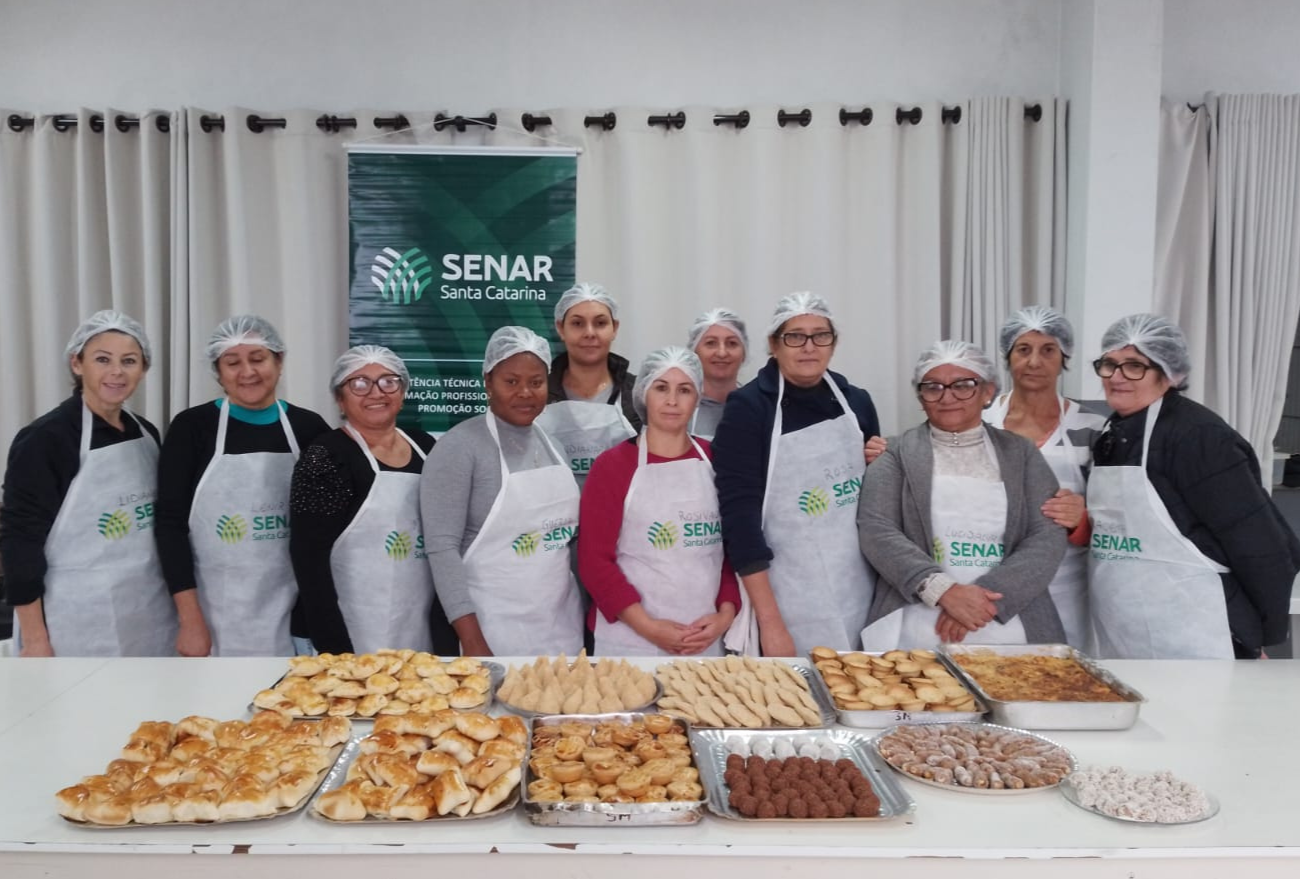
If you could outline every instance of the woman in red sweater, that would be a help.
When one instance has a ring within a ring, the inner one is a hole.
[[[719,509],[708,443],[687,433],[699,398],[704,374],[698,356],[683,348],[670,346],[647,355],[633,389],[633,403],[645,426],[638,438],[620,443],[599,456],[593,464],[581,499],[578,552],[580,578],[595,602],[587,622],[594,631],[596,655],[722,655],[721,638],[731,624],[740,602],[738,582],[723,552]]]

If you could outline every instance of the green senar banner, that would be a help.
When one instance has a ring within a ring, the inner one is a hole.
[[[525,325],[548,338],[557,347],[552,310],[561,293],[573,284],[575,273],[576,154],[572,150],[409,147],[387,147],[365,144],[348,148],[350,254],[350,343],[387,345],[405,360],[413,378],[399,423],[438,434],[487,408],[481,364],[485,345],[492,332],[503,325]]]

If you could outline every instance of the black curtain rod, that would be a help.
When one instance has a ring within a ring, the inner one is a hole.
[[[35,129],[36,117],[27,117],[14,113],[7,116],[7,125],[10,130],[20,133],[28,129]],[[60,132],[65,132],[78,126],[78,117],[74,114],[57,114],[52,117],[54,128]],[[114,125],[118,131],[125,133],[140,126],[141,121],[140,117],[133,117],[117,113],[114,118]],[[90,118],[90,128],[97,133],[102,133],[104,129],[104,118],[102,114],[93,114]],[[169,116],[159,115],[154,118],[156,131],[167,133],[170,129]]]

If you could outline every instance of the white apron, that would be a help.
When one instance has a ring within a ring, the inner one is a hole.
[[[502,451],[494,415],[487,413],[486,422],[500,455],[502,486],[480,530],[463,557],[479,626],[492,652],[499,655],[575,655],[583,646],[583,611],[578,587],[571,570],[569,546],[577,532],[580,493],[573,474],[562,462],[511,474]],[[542,439],[556,461],[562,460],[543,432]]]
[[[92,413],[83,401],[79,465],[43,547],[47,566],[42,608],[54,656],[174,656],[178,625],[174,602],[163,579],[153,533],[158,451],[156,441],[141,427],[142,437],[91,450]],[[15,632],[20,646],[22,633]]]
[[[212,640],[212,656],[287,656],[295,654],[288,622],[298,594],[289,554],[289,493],[293,468],[300,450],[279,400],[274,404],[291,451],[282,453],[263,452],[232,455],[224,453],[229,417],[229,400],[222,400],[214,455],[199,482],[190,511],[189,522],[198,597]]]
[[[382,471],[366,443],[348,424],[344,428],[360,446],[375,474],[372,486],[356,515],[331,549],[330,563],[339,605],[355,653],[372,653],[382,648],[407,648],[423,651],[432,651],[430,615],[434,597],[433,581],[423,547],[419,493],[420,473]],[[422,461],[426,455],[403,431],[397,430]]]
[[[717,495],[712,466],[697,443],[690,441],[700,458],[649,464],[644,431],[638,444],[638,465],[624,499],[622,525],[617,544],[617,565],[640,594],[642,606],[650,616],[687,624],[716,611],[716,598],[724,557]],[[610,623],[597,611],[594,644],[596,656],[661,656],[670,654],[644,638],[622,621]],[[722,655],[721,638],[706,649],[701,655]]]
[[[635,436],[635,431],[623,414],[617,399],[614,403],[598,403],[569,400],[548,403],[534,423],[563,450],[562,460],[570,467],[579,487],[583,485],[592,463],[599,454],[621,442]]]
[[[1147,408],[1141,466],[1094,467],[1088,485],[1088,508],[1094,524],[1088,565],[1091,581],[1090,604],[1096,644],[1093,653],[1101,658],[1142,659],[1207,658],[1230,659],[1234,657],[1221,576],[1228,569],[1203,555],[1193,542],[1180,533],[1145,472],[1151,434],[1162,405],[1162,398]]]
[[[935,475],[932,482],[931,499],[931,526],[935,542],[933,554],[942,571],[960,583],[977,583],[983,574],[1001,563],[1004,544],[1007,509],[1006,489],[1003,483],[963,476]],[[902,608],[877,621],[863,631],[863,649],[870,651],[932,649],[941,642],[935,629],[941,610],[918,601]],[[962,644],[1024,644],[1027,640],[1023,624],[1018,616],[1005,624],[993,620],[965,637]],[[996,456],[986,432],[983,446],[996,465]]]
[[[1066,634],[1066,642],[1080,651],[1090,647],[1091,629],[1088,608],[1088,548],[1070,544],[1049,587],[1049,593],[1056,607]],[[1060,396],[1061,418],[1055,430],[1040,447],[1040,452],[1052,470],[1062,488],[1084,496],[1087,489],[1083,468],[1089,460],[1089,449],[1072,445],[1067,434],[1066,419],[1069,401]],[[985,421],[995,427],[1002,428],[1006,412],[1005,402],[999,401],[985,414]]]
[[[778,374],[778,396],[772,433],[762,514],[763,534],[774,556],[768,571],[771,588],[798,655],[807,654],[814,645],[841,650],[857,649],[875,589],[875,573],[860,551],[856,515],[864,467],[862,431],[843,394],[829,374],[824,378],[844,414],[782,436],[782,402],[785,386],[784,377]],[[740,652],[757,652],[753,613],[747,596],[726,640],[726,648]]]

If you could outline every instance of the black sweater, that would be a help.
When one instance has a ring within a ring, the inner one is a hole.
[[[82,417],[82,396],[78,391],[58,406],[18,432],[10,448],[0,511],[0,563],[3,567],[7,602],[14,606],[28,604],[43,596],[46,567],[44,545],[72,482],[79,470]],[[97,449],[141,437],[141,428],[130,415],[123,415],[124,431],[119,431],[97,415],[92,415],[91,449]],[[158,429],[146,420],[136,416],[156,443],[159,439]]]
[[[1152,434],[1145,471],[1179,531],[1193,542],[1204,555],[1231,569],[1222,576],[1231,633],[1240,654],[1253,655],[1263,646],[1285,641],[1289,623],[1289,604],[1293,581],[1300,566],[1300,542],[1263,489],[1259,464],[1250,444],[1211,410],[1171,389],[1166,394]],[[1142,464],[1142,443],[1148,409],[1126,416],[1113,415],[1093,448],[1094,468]]]

